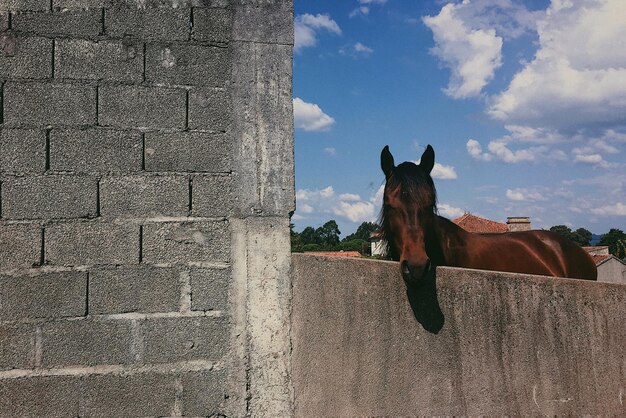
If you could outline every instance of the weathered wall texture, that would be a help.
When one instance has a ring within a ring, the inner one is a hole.
[[[292,2],[275,0],[0,0],[0,416],[138,416],[281,415],[290,408],[288,319],[290,262],[288,215],[293,209],[293,135],[291,99]]]
[[[396,263],[293,255],[293,369],[296,416],[539,416],[626,415],[626,326],[626,286],[620,285],[502,273],[443,268],[437,270],[436,285],[408,294]]]

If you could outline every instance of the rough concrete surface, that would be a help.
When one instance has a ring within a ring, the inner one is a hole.
[[[292,371],[294,382],[296,416],[427,416],[440,415],[537,416],[626,415],[626,326],[626,286],[537,276],[447,268],[437,269],[436,284],[407,292],[396,263],[376,261],[293,255]]]

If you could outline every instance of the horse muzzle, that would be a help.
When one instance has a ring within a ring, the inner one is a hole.
[[[421,265],[411,265],[407,260],[402,261],[400,266],[403,279],[407,285],[417,285],[423,282],[426,277],[430,272],[432,268],[432,264],[428,258],[425,263]]]

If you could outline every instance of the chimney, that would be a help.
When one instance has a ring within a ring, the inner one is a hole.
[[[507,225],[510,232],[523,231],[528,231],[532,229],[531,222],[529,217],[507,217]]]

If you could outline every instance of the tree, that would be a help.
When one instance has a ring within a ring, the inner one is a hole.
[[[357,229],[355,233],[349,235],[342,240],[345,242],[357,239],[368,241],[372,232],[379,231],[380,227],[376,223],[370,222],[363,222]]]
[[[313,227],[307,226],[300,234],[301,243],[304,245],[311,244],[321,244],[321,240],[319,235]]]
[[[300,235],[300,234],[294,231],[294,224],[290,222],[290,229],[291,247],[291,251],[294,252],[302,252],[302,246],[303,248],[302,239]]]
[[[626,258],[626,234],[622,230],[613,228],[609,230],[609,232],[603,235],[599,242],[599,245],[609,247],[609,252],[615,256],[619,258]]]
[[[583,228],[578,228],[575,232],[565,225],[557,225],[550,228],[550,231],[554,232],[576,243],[581,246],[589,246],[592,236],[591,232]]]
[[[578,228],[574,233],[575,237],[574,242],[575,242],[582,246],[589,246],[593,235],[590,231],[585,229],[586,228]]]
[[[335,220],[330,220],[320,227],[315,230],[315,232],[319,238],[321,245],[325,248],[329,249],[336,245],[340,242],[339,236],[341,233]]]

